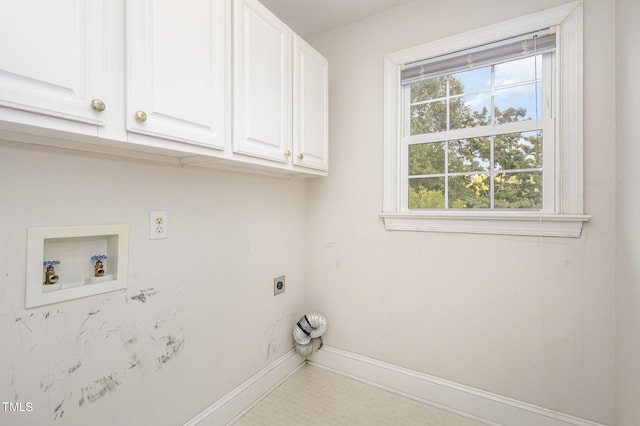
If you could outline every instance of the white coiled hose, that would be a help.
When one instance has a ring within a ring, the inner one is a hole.
[[[306,357],[312,354],[314,347],[311,339],[320,339],[320,348],[322,344],[321,336],[327,331],[327,322],[325,316],[319,313],[313,312],[302,316],[293,329],[293,336],[296,343],[296,351],[302,356]]]

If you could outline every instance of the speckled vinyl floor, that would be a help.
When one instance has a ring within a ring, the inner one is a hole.
[[[343,376],[328,370],[307,364],[296,372],[236,422],[234,426],[293,426],[388,425],[469,426],[484,426],[484,424],[378,388]]]

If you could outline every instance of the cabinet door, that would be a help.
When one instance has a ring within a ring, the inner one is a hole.
[[[293,161],[295,165],[326,171],[328,167],[328,63],[326,59],[300,38],[296,37],[294,41],[294,81],[293,90],[294,94],[293,107]]]
[[[240,153],[285,163],[290,162],[291,122],[291,30],[258,2],[254,0],[236,0],[234,6],[234,151]]]
[[[228,99],[227,86],[226,57],[228,53],[228,18],[231,12],[225,10],[229,3],[225,0],[127,0],[127,131],[222,149],[225,143],[225,106]]]
[[[97,109],[92,108],[92,99],[105,100],[105,5],[103,0],[3,0],[0,16],[0,106],[98,125],[104,125],[104,114],[99,103],[94,103]]]

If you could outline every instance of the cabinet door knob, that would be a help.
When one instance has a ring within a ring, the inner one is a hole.
[[[145,122],[147,119],[147,114],[143,111],[137,111],[135,114],[135,120],[139,122]]]
[[[103,100],[99,99],[93,99],[91,102],[91,107],[96,111],[101,112],[105,110],[106,106]]]
[[[298,160],[302,160],[304,157],[303,153],[299,153],[297,156]]]
[[[287,158],[289,158],[291,155],[291,151],[289,150],[287,150],[284,152],[284,156]]]

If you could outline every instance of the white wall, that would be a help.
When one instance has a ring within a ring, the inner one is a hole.
[[[416,1],[311,38],[312,43],[330,62],[330,111],[331,173],[328,179],[309,182],[308,204],[309,228],[309,301],[331,321],[324,343],[338,348],[576,416],[608,424],[614,422],[614,330],[615,216],[614,65],[614,0],[585,0],[585,210],[594,217],[584,228],[582,238],[570,239],[397,232],[385,231],[379,216],[382,204],[383,86],[383,58],[385,54],[564,3],[558,0],[519,2],[507,0],[451,1]]]
[[[290,329],[302,312],[296,311],[303,293],[306,186],[304,182],[162,165],[0,142],[0,400],[33,404],[32,413],[5,413],[0,406],[0,424],[45,425],[183,424],[293,347]],[[26,234],[28,226],[128,223],[131,228],[129,290],[25,310],[25,278]],[[148,237],[148,210],[168,210],[169,239],[150,241]],[[271,279],[282,274],[287,276],[287,293],[274,298]],[[131,299],[146,290],[148,300]]]
[[[637,116],[640,109],[640,84],[638,80],[638,71],[640,67],[640,52],[638,48],[640,33],[637,22],[640,17],[640,4],[635,0],[616,0],[616,104],[618,153],[617,168],[617,273],[616,315],[617,325],[616,348],[617,386],[616,391],[617,401],[617,424],[621,426],[632,426],[640,424],[640,370],[637,365],[640,358],[640,264],[640,227],[637,222],[640,209],[640,195],[637,184],[640,179],[640,170],[637,164],[640,159],[640,149],[637,125]]]

